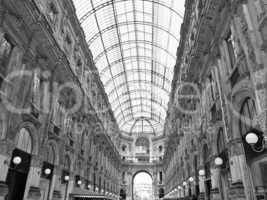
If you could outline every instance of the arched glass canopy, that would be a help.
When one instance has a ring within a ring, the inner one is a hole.
[[[78,18],[84,31],[88,45],[91,50],[94,57],[94,61],[98,69],[107,94],[119,126],[122,132],[131,134],[132,127],[138,124],[138,131],[147,130],[143,132],[154,131],[151,134],[159,135],[163,130],[173,75],[173,71],[176,60],[176,51],[179,44],[180,28],[183,19],[184,5],[184,0],[73,0]]]

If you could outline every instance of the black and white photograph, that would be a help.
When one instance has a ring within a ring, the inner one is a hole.
[[[0,0],[0,200],[267,200],[267,0]]]

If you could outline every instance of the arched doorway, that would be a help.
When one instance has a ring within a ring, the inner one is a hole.
[[[153,182],[152,177],[148,172],[142,171],[137,173],[133,176],[133,200],[152,200],[154,199],[153,188]]]
[[[9,192],[6,198],[8,200],[21,200],[24,198],[24,194],[26,186],[27,179],[30,168],[32,151],[33,149],[33,143],[31,135],[28,129],[24,128],[22,128],[19,132],[16,147],[12,153],[12,156],[6,181],[9,189]]]
[[[152,200],[154,199],[153,190],[153,182],[152,177],[148,172],[142,171],[137,173],[136,173],[133,178],[133,200]]]

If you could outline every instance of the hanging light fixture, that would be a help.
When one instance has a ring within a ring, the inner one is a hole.
[[[182,188],[179,184],[178,189],[178,190],[182,190]]]
[[[187,182],[185,180],[183,183],[183,186],[186,186],[187,184]]]

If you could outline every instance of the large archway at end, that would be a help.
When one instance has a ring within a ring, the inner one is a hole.
[[[152,200],[154,199],[153,188],[153,182],[152,177],[148,172],[144,171],[139,171],[141,172],[137,172],[133,177],[133,200]]]

